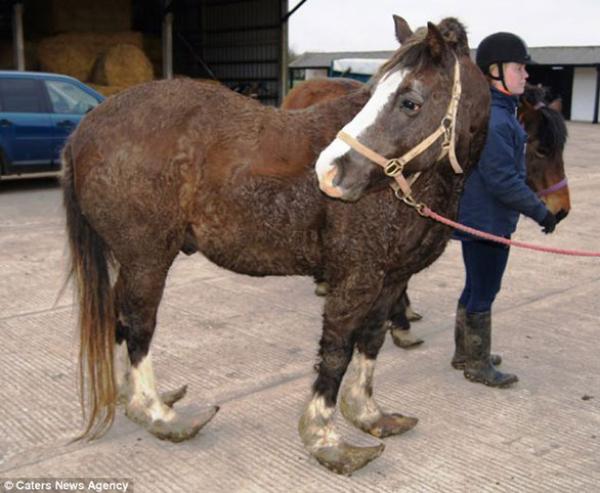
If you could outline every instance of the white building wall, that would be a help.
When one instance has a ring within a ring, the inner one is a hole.
[[[573,89],[571,107],[571,120],[575,121],[592,122],[594,113],[594,108],[596,85],[597,73],[595,67],[576,67],[574,71]]]
[[[306,69],[305,72],[305,80],[308,80],[316,78],[322,78],[327,77],[328,73],[328,71],[325,67],[325,69]]]

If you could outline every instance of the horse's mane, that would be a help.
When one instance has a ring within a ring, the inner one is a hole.
[[[421,28],[413,33],[392,56],[389,60],[382,65],[374,76],[369,80],[369,85],[373,85],[379,81],[383,76],[391,70],[398,67],[415,67],[422,61],[425,48],[424,41],[427,33],[427,29]]]
[[[560,152],[563,152],[566,142],[568,136],[568,132],[563,115],[558,111],[547,106],[551,97],[551,93],[549,88],[542,86],[538,86],[528,85],[522,99],[534,107],[540,116],[537,135],[539,146],[543,151],[553,156]]]
[[[379,81],[384,74],[395,68],[400,67],[417,68],[426,58],[425,56],[427,47],[424,42],[428,31],[427,27],[421,27],[416,30],[378,71],[369,82],[370,85],[374,84]],[[442,20],[437,26],[445,41],[457,56],[469,55],[469,48],[466,30],[463,24],[454,17],[449,17]]]
[[[538,136],[541,147],[552,155],[563,151],[565,146],[568,135],[568,131],[565,122],[564,118],[560,112],[545,106],[538,110],[542,116]]]

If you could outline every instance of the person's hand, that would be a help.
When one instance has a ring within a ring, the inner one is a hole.
[[[556,217],[556,224],[560,223],[568,214],[564,209],[562,209],[555,215]]]
[[[557,223],[557,219],[556,217],[552,212],[548,211],[545,217],[539,224],[543,227],[542,231],[546,234],[552,233],[555,229]]]

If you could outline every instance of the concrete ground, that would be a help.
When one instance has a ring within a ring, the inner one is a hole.
[[[76,337],[72,291],[55,300],[65,274],[65,241],[60,191],[54,180],[0,182],[0,478],[72,478],[130,478],[137,492],[600,492],[600,336],[598,298],[600,291],[600,259],[567,257],[513,249],[503,289],[494,309],[494,349],[506,357],[502,367],[518,374],[521,380],[513,389],[497,390],[470,383],[448,365],[453,348],[452,327],[455,303],[464,278],[458,245],[453,243],[431,268],[417,276],[409,285],[414,305],[425,317],[412,327],[427,343],[411,351],[399,350],[387,339],[378,363],[374,393],[384,408],[421,418],[417,427],[403,436],[386,439],[384,455],[351,477],[337,476],[318,465],[304,450],[297,435],[297,422],[314,377],[312,368],[320,335],[321,299],[314,296],[312,280],[298,277],[255,279],[220,270],[199,255],[178,258],[170,274],[153,347],[157,381],[162,390],[189,383],[189,394],[177,407],[190,412],[215,403],[222,406],[217,416],[194,440],[178,444],[159,441],[125,418],[120,410],[112,430],[98,441],[69,443],[82,426],[76,390]],[[516,238],[557,247],[600,251],[600,125],[569,124],[570,136],[566,154],[573,209],[554,235],[544,236],[533,222],[523,219]],[[376,443],[340,421],[344,434],[359,443]],[[0,492],[9,490],[2,480]]]

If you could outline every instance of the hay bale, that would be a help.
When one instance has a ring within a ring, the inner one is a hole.
[[[101,56],[97,61],[94,69],[93,78],[93,82],[100,85],[127,87],[137,84],[149,81],[153,79],[153,71],[152,64],[141,49],[133,45],[127,44],[120,44],[112,47]]]
[[[86,81],[90,79],[94,65],[98,57],[113,46],[124,43],[130,44],[141,48],[143,44],[143,35],[138,32],[126,32],[102,33],[70,32],[43,39],[39,44],[38,53],[41,69],[46,71],[62,73],[73,76],[81,80]]]
[[[113,86],[108,86],[100,85],[92,83],[87,83],[87,85],[106,97],[108,97],[118,93],[126,89],[125,87]]]
[[[40,67],[42,71],[59,73],[71,76],[83,81],[88,80],[94,66],[95,58],[85,47],[79,44],[67,43],[50,38],[46,38],[39,43],[38,50],[38,55],[40,63]]]

